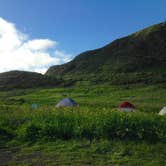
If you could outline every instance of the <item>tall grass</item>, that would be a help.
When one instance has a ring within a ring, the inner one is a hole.
[[[103,138],[110,139],[118,138],[121,139],[125,139],[155,141],[166,141],[166,117],[161,117],[155,114],[150,114],[138,112],[136,113],[124,113],[117,110],[88,109],[82,108],[70,109],[72,108],[64,109],[56,109],[49,107],[43,107],[39,109],[35,109],[33,110],[25,108],[5,108],[1,109],[0,124],[0,132],[1,138],[10,138],[18,139],[24,141],[35,141],[43,139],[46,140],[52,140],[61,139],[65,140],[72,139],[80,139],[85,138],[90,140]]]

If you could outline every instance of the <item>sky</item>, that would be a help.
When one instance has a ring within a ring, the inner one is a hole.
[[[166,20],[166,0],[0,0],[0,72],[3,72],[11,70],[22,70],[33,71],[43,73],[51,66],[65,63],[71,60],[80,53],[85,51],[101,47],[116,39],[127,35],[146,27]]]

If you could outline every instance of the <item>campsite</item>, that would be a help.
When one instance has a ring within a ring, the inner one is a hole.
[[[161,116],[157,114],[165,104],[166,93],[166,89],[163,85],[143,87],[145,86],[132,86],[129,88],[118,86],[90,86],[87,91],[86,87],[64,88],[41,89],[27,90],[21,90],[5,92],[0,92],[1,110],[0,122],[1,140],[1,151],[0,158],[2,163],[10,165],[27,164],[38,165],[40,163],[46,165],[55,165],[58,163],[61,165],[66,165],[73,163],[80,165],[99,165],[120,165],[125,163],[127,165],[164,165],[166,148],[165,142],[166,124],[166,116]],[[79,103],[79,107],[74,107],[56,108],[56,104],[65,96],[70,97]],[[121,101],[130,101],[136,105],[137,112],[124,112],[117,110]],[[37,103],[39,107],[31,108],[32,103]],[[24,99],[24,103],[20,104],[20,99]]]
[[[0,0],[0,166],[166,166],[166,16],[166,0],[149,1],[141,0],[68,0]]]

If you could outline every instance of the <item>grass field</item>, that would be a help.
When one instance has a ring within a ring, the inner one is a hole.
[[[0,92],[0,157],[1,165],[156,165],[166,165],[165,157],[166,155],[166,117],[162,117],[158,115],[159,110],[166,104],[166,89],[165,85],[145,86],[139,86],[125,87],[102,85],[104,86],[92,86],[86,87],[64,88],[46,89],[16,90],[5,92]],[[76,108],[56,109],[55,104],[64,97],[70,97],[77,101],[80,106]],[[137,108],[137,113],[121,113],[116,108],[121,101],[131,101]],[[36,109],[32,109],[31,104],[36,103],[40,106]]]

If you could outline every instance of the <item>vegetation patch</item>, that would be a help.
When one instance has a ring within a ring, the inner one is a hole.
[[[166,139],[166,117],[158,115],[159,110],[166,104],[166,89],[164,84],[160,84],[146,87],[147,86],[137,85],[112,86],[108,85],[96,86],[78,86],[74,88],[34,89],[23,91],[23,90],[0,92],[0,157],[1,165],[69,165],[73,164],[78,165],[148,165],[165,165],[165,156],[166,149],[165,145]],[[68,97],[72,97],[79,105],[79,107],[73,108],[54,108],[59,100]],[[123,101],[130,101],[136,106],[137,112],[121,112],[115,108]],[[38,108],[32,108],[33,103],[37,104]]]
[[[125,113],[115,110],[94,110],[72,109],[55,109],[47,108],[47,110],[40,108],[42,109],[28,110],[23,110],[18,119],[16,111],[18,110],[13,111],[12,117],[12,121],[10,116],[5,118],[1,117],[1,123],[0,130],[3,135],[11,137],[11,134],[7,131],[12,131],[18,140],[19,139],[25,141],[34,141],[42,139],[51,140],[61,139],[65,140],[72,139],[81,139],[83,138],[91,140],[96,139],[113,139],[117,138],[122,139],[141,140],[145,140],[153,142],[158,140],[163,141],[166,139],[166,129],[165,118],[158,115],[149,114],[145,113]],[[4,126],[7,130],[4,130]]]

